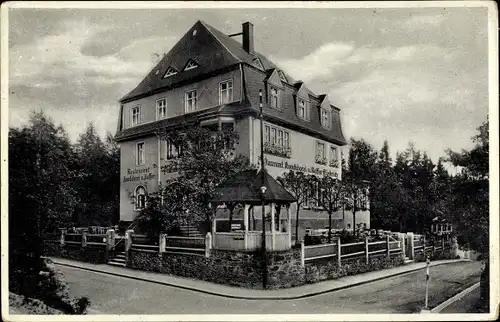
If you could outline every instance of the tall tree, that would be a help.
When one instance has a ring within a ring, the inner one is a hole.
[[[74,182],[75,189],[80,197],[80,201],[75,212],[75,216],[74,220],[80,225],[87,225],[108,226],[112,224],[117,223],[119,206],[118,189],[120,167],[119,162],[119,151],[110,134],[107,135],[106,142],[102,140],[96,131],[94,124],[90,123],[85,132],[81,134],[78,141],[75,146],[77,179]]]
[[[215,188],[227,178],[240,171],[253,168],[246,157],[235,154],[235,146],[238,142],[238,135],[232,128],[210,129],[191,124],[180,129],[157,132],[158,136],[166,143],[169,142],[173,157],[161,169],[166,173],[176,173],[171,179],[166,180],[164,187],[163,201],[164,213],[174,213],[179,222],[188,220],[198,222],[202,221],[208,226],[215,211],[210,208],[210,202],[215,196]],[[149,211],[147,202],[144,212],[146,215]],[[169,189],[175,189],[176,193],[168,193]],[[157,231],[163,228],[158,226]]]
[[[43,278],[39,273],[45,265],[41,256],[43,252],[43,240],[56,238],[57,228],[71,224],[71,220],[74,207],[78,200],[77,196],[71,184],[75,177],[73,166],[74,156],[67,134],[61,126],[57,126],[43,112],[31,114],[29,125],[19,128],[10,128],[9,133],[9,265],[9,281],[10,289],[18,293],[29,296],[36,293]]]
[[[477,128],[479,133],[472,138],[475,144],[474,148],[469,151],[464,150],[460,153],[447,150],[448,157],[447,161],[451,162],[453,165],[461,167],[461,171],[453,179],[452,188],[452,192],[454,196],[450,211],[450,219],[457,223],[457,230],[458,236],[462,244],[466,244],[472,249],[486,255],[489,254],[489,157],[489,134],[488,130],[489,124],[488,119]]]
[[[286,173],[281,177],[277,179],[283,186],[287,190],[292,193],[297,200],[296,205],[296,214],[295,237],[296,243],[298,243],[299,237],[298,231],[299,225],[299,215],[301,207],[308,198],[308,196],[310,193],[310,181],[309,176],[305,175],[301,172],[295,172],[292,170]]]
[[[316,189],[311,190],[314,192],[317,191],[317,193],[312,193],[311,196],[322,209],[328,213],[329,218],[329,222],[328,241],[331,242],[332,228],[332,214],[341,209],[344,203],[344,199],[346,195],[349,191],[345,191],[346,186],[345,182],[337,179],[330,176],[325,176],[321,177],[311,177],[312,184]]]
[[[360,211],[364,211],[368,210],[369,204],[369,186],[374,178],[375,168],[377,157],[377,153],[369,143],[362,139],[360,140],[350,139],[350,148],[347,165],[345,169],[343,169],[343,180],[345,187],[347,201],[346,204],[346,209],[353,211],[353,229],[356,230],[356,213]]]

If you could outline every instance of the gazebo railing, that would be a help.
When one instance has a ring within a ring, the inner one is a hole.
[[[221,250],[242,250],[251,251],[261,249],[262,241],[262,232],[256,231],[250,231],[246,232],[242,231],[240,232],[215,232],[213,235],[213,248]],[[291,249],[289,232],[274,232],[274,245],[273,242],[273,234],[269,230],[266,234],[266,249],[269,251],[280,251]]]

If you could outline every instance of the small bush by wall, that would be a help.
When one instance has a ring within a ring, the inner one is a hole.
[[[425,255],[423,251],[416,252],[415,255],[415,259],[414,257],[415,262],[425,262],[428,255],[431,261],[436,260],[455,259],[455,257],[452,252],[453,251],[449,248],[445,248],[444,250],[440,249],[435,251],[431,250],[427,250]]]
[[[79,245],[73,245],[67,244],[62,247],[59,243],[53,242],[47,242],[44,246],[44,255],[58,257],[87,262],[94,263],[107,263],[106,249],[105,245],[101,246],[87,245],[87,247],[83,248]]]

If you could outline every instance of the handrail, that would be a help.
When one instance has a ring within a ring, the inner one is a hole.
[[[329,243],[331,244],[324,244],[314,245],[304,246],[305,249],[311,249],[323,247],[335,246],[338,244],[334,243]]]
[[[205,240],[205,237],[195,237],[179,236],[167,236],[169,235],[165,236],[166,239],[170,239],[193,240]],[[219,234],[218,232],[217,234]]]
[[[345,247],[357,245],[364,245],[364,242],[356,242],[358,243],[353,243],[341,244],[342,247]]]
[[[125,238],[123,238],[119,240],[117,244],[113,245],[114,250],[124,239],[125,241]],[[126,231],[130,229],[130,227],[131,229],[133,225],[134,227],[136,223],[134,222],[133,222],[124,230]]]

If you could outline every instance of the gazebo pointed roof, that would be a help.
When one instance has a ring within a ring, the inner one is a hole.
[[[260,187],[264,184],[267,189],[265,195],[265,203],[288,204],[296,202],[296,198],[280,185],[273,177],[269,175],[267,171],[255,170],[244,170],[234,175],[216,187],[215,192],[215,197],[211,202],[216,204],[229,203],[260,204],[262,203]]]

